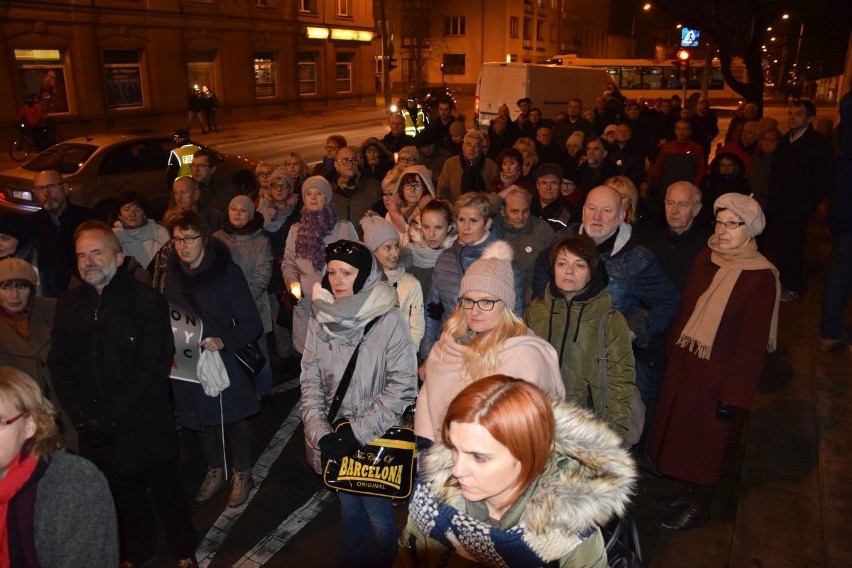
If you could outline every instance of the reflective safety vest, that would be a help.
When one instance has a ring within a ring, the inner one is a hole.
[[[428,124],[424,113],[421,107],[418,105],[416,115],[416,123],[408,109],[409,108],[405,108],[401,111],[405,121],[405,134],[413,137],[419,132],[424,130]]]
[[[175,179],[192,175],[191,166],[193,158],[193,154],[202,148],[200,146],[193,144],[188,144],[172,150],[169,161],[169,165],[176,163],[181,164]]]

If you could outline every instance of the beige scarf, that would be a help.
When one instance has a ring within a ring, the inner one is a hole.
[[[710,260],[719,267],[706,291],[698,298],[695,307],[676,344],[694,353],[701,359],[709,359],[720,322],[733,289],[740,275],[743,270],[759,270],[768,269],[772,271],[775,281],[775,299],[767,348],[768,353],[775,351],[777,344],[777,330],[780,292],[781,290],[777,268],[758,252],[756,243],[752,238],[741,246],[733,250],[722,250],[718,248],[718,242],[714,234],[708,241],[708,245],[712,251]]]

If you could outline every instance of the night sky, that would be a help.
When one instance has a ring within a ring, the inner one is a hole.
[[[802,69],[809,63],[812,69],[808,75],[814,79],[821,68],[821,76],[839,75],[843,70],[852,22],[852,0],[791,0],[787,2],[791,18],[783,24],[789,27],[788,48],[792,54],[795,50],[800,24],[804,18],[805,29],[799,61]],[[639,0],[611,0],[610,19],[610,33],[629,36],[631,29],[631,21],[634,14],[638,14],[636,20],[636,31],[637,47],[646,57],[653,44],[654,28],[672,28],[672,39],[675,33],[673,25],[679,21],[673,15],[662,13],[658,7],[650,13],[640,13],[644,2]]]

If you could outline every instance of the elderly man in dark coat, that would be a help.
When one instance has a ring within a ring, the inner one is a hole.
[[[187,500],[177,477],[177,444],[167,382],[174,355],[174,346],[167,302],[161,294],[135,280],[127,270],[120,243],[109,226],[102,222],[89,221],[79,226],[75,236],[78,270],[84,284],[67,291],[58,301],[48,364],[57,396],[79,433],[80,454],[95,463],[108,479],[117,509],[121,539],[121,559],[133,566],[140,566],[155,555],[157,534],[147,494],[150,489],[162,518],[170,550],[180,566],[195,567],[194,555],[197,542]]]

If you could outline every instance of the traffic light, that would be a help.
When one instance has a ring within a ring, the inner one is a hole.
[[[397,58],[390,57],[389,59],[388,57],[388,72],[392,71],[393,70],[398,67],[397,62]]]
[[[677,52],[677,59],[674,63],[679,70],[685,70],[689,68],[689,61],[691,53],[686,49],[682,49]]]

